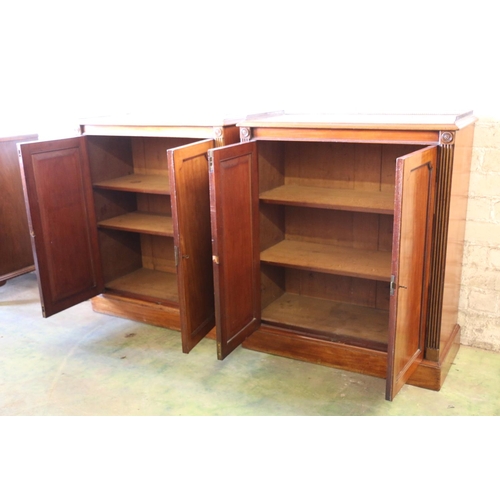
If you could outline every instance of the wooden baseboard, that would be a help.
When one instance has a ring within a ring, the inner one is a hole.
[[[380,352],[353,346],[314,339],[280,330],[267,327],[262,327],[244,341],[243,347],[249,349],[299,360],[323,365],[382,378],[386,378],[387,370],[387,356],[386,352]],[[457,324],[448,343],[442,351],[439,363],[425,360],[420,364],[407,383],[422,388],[439,391],[442,386],[460,346],[460,328]]]
[[[17,270],[13,272],[7,273],[1,276],[0,277],[0,281],[3,285],[7,281],[21,275],[31,272],[35,270],[35,266],[31,265],[22,269]]]
[[[382,378],[386,378],[387,366],[387,352],[376,351],[359,347],[316,339],[265,326],[253,333],[244,341],[243,346],[248,349],[259,351],[299,360],[370,375]]]
[[[96,312],[117,316],[157,326],[180,331],[180,314],[179,309],[135,299],[104,294],[91,299],[92,308]]]
[[[460,326],[456,325],[446,345],[440,353],[439,360],[437,361],[424,360],[407,382],[408,384],[436,391],[440,390],[446,378],[460,347]]]
[[[387,365],[387,353],[349,345],[315,339],[275,328],[263,326],[244,341],[243,347],[249,349],[331,367],[373,376],[386,379]],[[91,299],[92,307],[95,312],[113,315],[170,329],[180,331],[180,314],[178,309],[128,298],[104,294]],[[419,387],[439,391],[443,384],[460,347],[460,328],[457,324],[447,344],[441,352],[439,361],[423,360],[407,383]],[[216,339],[216,330],[214,327],[205,337],[211,339]]]

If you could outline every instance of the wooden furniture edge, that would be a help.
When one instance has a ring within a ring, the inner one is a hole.
[[[176,137],[200,139],[204,139],[213,137],[213,131],[214,127],[210,126],[157,126],[135,125],[92,124],[85,124],[80,126],[82,135],[93,135],[137,137]]]
[[[387,369],[387,353],[349,345],[314,339],[266,326],[261,326],[261,328],[248,337],[242,344],[244,348],[281,356],[331,367],[373,376],[380,378],[385,378]]]
[[[9,142],[20,141],[20,142],[37,141],[38,139],[38,134],[36,133],[25,134],[3,135],[0,132],[0,142]]]
[[[354,113],[330,114],[317,113],[313,115],[300,113],[286,113],[263,116],[250,117],[237,123],[238,127],[260,128],[295,128],[340,129],[410,130],[414,131],[419,130],[458,130],[476,121],[472,111],[468,111],[464,113],[420,114],[358,114]],[[310,117],[316,117],[316,121]]]
[[[11,279],[21,275],[26,274],[35,270],[35,266],[33,265],[32,265],[7,274],[0,276],[0,282],[4,282]]]
[[[451,367],[460,348],[460,326],[456,325],[454,330],[449,339],[448,343],[442,351],[439,361],[430,361],[424,359],[407,382],[408,384],[427,389],[438,391],[440,390],[446,378]]]
[[[161,305],[130,298],[113,296],[106,294],[102,294],[91,299],[92,309],[96,312],[107,314],[145,323],[173,330],[180,331],[180,313],[178,309]]]
[[[408,130],[384,129],[380,128],[376,129],[346,128],[324,128],[313,127],[308,128],[294,127],[284,127],[280,125],[275,127],[245,127],[241,128],[242,142],[250,139],[271,140],[280,140],[291,141],[296,140],[316,142],[320,141],[384,143],[388,144],[392,143],[397,144],[403,143],[408,144],[436,144],[439,140],[439,132],[436,130]]]
[[[353,346],[308,338],[277,329],[261,326],[261,328],[248,337],[242,345],[244,348],[257,351],[281,356],[381,378],[386,378],[387,362],[387,354],[383,352],[376,352]],[[460,348],[460,328],[457,324],[439,362],[423,360],[407,383],[421,388],[439,391],[442,386]],[[212,331],[206,338],[213,338]]]

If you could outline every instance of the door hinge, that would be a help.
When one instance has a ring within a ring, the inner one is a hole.
[[[217,342],[217,351],[218,359],[220,360],[222,357],[222,347],[220,342]]]
[[[213,157],[209,152],[208,157],[209,174],[214,172],[214,168]]]
[[[395,291],[396,287],[395,280],[395,275],[391,275],[390,286],[390,296],[394,296]]]

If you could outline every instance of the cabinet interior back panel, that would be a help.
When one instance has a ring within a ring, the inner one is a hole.
[[[285,210],[285,238],[291,240],[334,245],[361,249],[390,251],[392,243],[392,234],[393,216],[366,213],[287,206]]]
[[[134,169],[130,139],[126,137],[90,136],[86,138],[92,182],[95,183],[124,176],[129,175],[134,173]]]
[[[105,283],[132,272],[142,267],[141,235],[136,233],[130,233],[122,231],[108,230],[99,230],[99,242],[100,246],[103,270]]]
[[[94,189],[93,195],[96,217],[98,222],[132,212],[137,211],[137,196],[133,193],[127,193],[116,191],[98,189]]]
[[[171,204],[171,199],[170,195],[166,195],[144,194],[140,193],[136,195],[137,203],[137,210],[143,212],[151,213],[153,214],[172,215]]]
[[[337,189],[353,189],[361,191],[394,191],[396,159],[420,148],[420,146],[412,145],[307,142],[263,142],[259,143],[259,175],[261,192],[286,184]]]
[[[307,271],[270,265],[263,263],[261,267],[261,284],[262,292],[261,296],[263,309],[286,292],[362,306],[389,311],[389,287],[386,282]]]
[[[162,138],[89,136],[87,140],[92,179],[94,184],[101,183],[100,187],[94,188],[94,199],[98,222],[133,213],[172,216],[170,194],[147,193],[147,183],[132,182],[128,184],[115,181],[123,177],[137,175],[154,178],[155,182],[151,184],[155,190],[159,179],[165,179],[165,186],[168,187],[167,149],[193,142],[193,139]],[[100,229],[100,245],[105,281],[108,287],[128,295],[134,295],[134,286],[138,295],[156,297],[175,301],[176,268],[174,258],[174,246],[172,236],[157,236],[132,228],[127,231],[126,222],[120,230]],[[152,285],[148,291],[148,281]],[[139,187],[134,192],[134,185]]]
[[[262,320],[266,323],[281,327],[290,328],[306,335],[333,341],[342,341],[350,344],[382,350],[387,348],[389,319],[389,285],[378,281],[317,273],[274,266],[262,263],[261,268],[261,286]]]
[[[383,350],[388,347],[389,286],[394,218],[393,211],[396,159],[420,148],[413,145],[291,142],[261,142],[259,146],[261,285],[262,318],[265,323],[292,329],[303,334]],[[354,193],[348,198],[342,193]]]
[[[194,142],[196,139],[182,138],[171,138],[139,137],[132,137],[131,142],[133,155],[134,173],[138,174],[157,175],[163,175],[168,176],[167,150],[173,148]]]
[[[165,272],[176,273],[176,269],[174,255],[174,240],[172,238],[143,234],[141,237],[142,264],[144,268]]]
[[[319,299],[304,295],[286,293],[271,304],[262,313],[262,320],[274,326],[290,328],[308,336],[383,351],[387,350],[389,313],[385,311],[361,306],[357,306],[329,300]]]

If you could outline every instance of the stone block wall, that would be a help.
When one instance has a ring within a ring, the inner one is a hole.
[[[460,300],[459,323],[462,327],[461,334],[462,344],[500,352],[500,119],[480,118],[476,124],[470,182]]]

